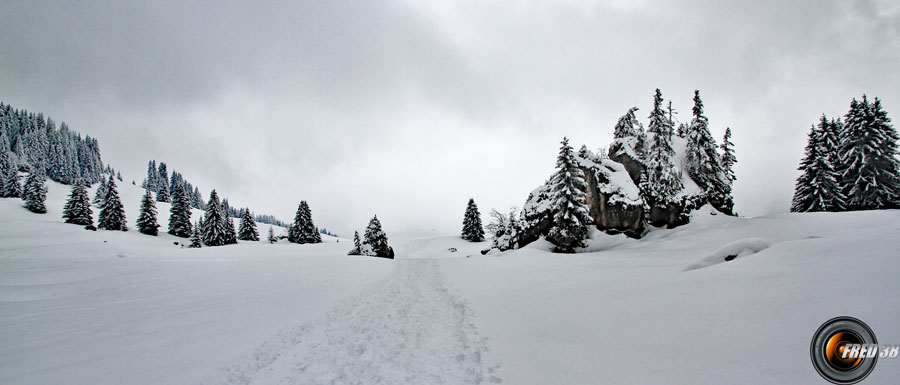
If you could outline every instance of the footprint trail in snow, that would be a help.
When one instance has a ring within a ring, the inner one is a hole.
[[[329,311],[322,320],[283,330],[274,338],[261,345],[241,362],[226,370],[224,378],[213,383],[236,384],[473,384],[502,382],[493,373],[497,367],[489,367],[482,359],[488,348],[486,339],[480,337],[472,320],[472,312],[464,301],[447,291],[439,270],[439,261],[432,259],[401,259],[393,261],[395,268],[391,275]]]

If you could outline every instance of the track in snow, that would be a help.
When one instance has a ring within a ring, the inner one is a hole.
[[[274,338],[264,343],[240,363],[226,370],[223,378],[212,382],[230,384],[473,384],[502,382],[493,374],[496,369],[485,364],[483,354],[488,350],[486,338],[480,337],[472,320],[472,312],[464,302],[447,291],[439,270],[439,261],[432,259],[400,259],[393,261],[395,268],[390,276],[328,312],[322,320],[283,330]]]

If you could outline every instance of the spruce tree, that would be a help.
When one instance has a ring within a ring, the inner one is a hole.
[[[354,236],[354,246],[352,250],[348,252],[348,255],[362,255],[362,247],[358,231],[355,231]]]
[[[242,214],[240,222],[239,222],[238,239],[246,241],[259,241],[259,235],[255,221],[253,217],[248,208],[242,209]]]
[[[791,207],[791,212],[838,211],[844,206],[844,199],[837,180],[837,174],[829,160],[824,137],[826,133],[813,125],[808,135],[808,143],[805,150],[805,155],[798,169],[802,172],[796,183],[795,191]]]
[[[277,242],[277,238],[275,236],[274,231],[272,226],[269,227],[268,236],[268,241],[271,245],[272,244]]]
[[[202,247],[202,242],[200,230],[201,227],[199,223],[195,223],[192,230],[190,239],[191,243],[190,242],[189,248],[198,248]]]
[[[620,138],[637,137],[643,133],[643,126],[637,119],[635,113],[638,109],[637,107],[633,107],[628,110],[626,114],[620,117],[614,128],[614,138],[618,139]]]
[[[107,183],[105,179],[101,179],[96,190],[93,203],[99,208],[102,208],[104,202],[107,195]]]
[[[725,174],[726,179],[729,185],[733,185],[733,183],[736,179],[733,168],[734,164],[737,163],[733,146],[735,145],[731,141],[732,134],[729,126],[727,127],[723,139],[723,143],[721,144],[722,158],[722,168]]]
[[[314,224],[311,217],[311,211],[306,201],[301,201],[296,213],[294,221],[290,227],[288,237],[289,242],[302,244],[309,243],[320,243],[321,241],[320,235],[318,235]]]
[[[673,163],[675,152],[672,146],[672,125],[662,108],[662,93],[657,89],[654,98],[654,106],[649,117],[650,121],[648,130],[653,136],[646,164],[646,182],[643,190],[651,206],[664,207],[679,202],[678,197],[683,188],[682,180]]]
[[[220,246],[226,244],[227,236],[225,233],[225,218],[221,210],[221,204],[215,190],[212,190],[203,219],[201,223],[201,238],[205,246]]]
[[[180,185],[175,188],[172,198],[172,204],[170,208],[170,213],[168,225],[168,233],[175,236],[186,238],[192,235],[191,213],[192,215],[190,203],[183,185]]]
[[[593,222],[591,218],[585,201],[587,185],[584,179],[582,171],[574,158],[573,150],[568,140],[564,136],[556,164],[557,170],[551,178],[551,201],[553,216],[553,226],[545,238],[555,245],[555,251],[563,253],[573,253],[577,247],[587,246],[585,241],[589,236],[589,225]]]
[[[379,257],[393,259],[394,255],[393,249],[388,244],[388,238],[382,229],[381,224],[376,215],[370,221],[365,232],[363,243],[369,247],[374,255],[374,256]]]
[[[21,197],[23,192],[22,187],[20,184],[17,170],[15,168],[11,168],[5,173],[4,177],[3,190],[1,196],[7,198],[16,198]]]
[[[145,189],[145,193],[142,198],[139,215],[136,223],[138,231],[141,233],[154,236],[158,235],[158,229],[160,226],[157,220],[157,210],[150,189]]]
[[[45,178],[42,171],[40,171],[40,167],[36,167],[35,170],[30,173],[26,180],[23,190],[22,198],[25,202],[25,207],[34,213],[46,213],[47,211],[45,204],[47,189],[45,185]]]
[[[897,158],[897,146],[898,134],[891,124],[886,112],[882,109],[880,100],[876,98],[874,103],[869,103],[864,94],[860,103],[853,99],[850,110],[846,115],[841,144],[842,175],[841,182],[846,201],[847,208],[851,210],[864,210],[894,208],[900,207],[900,162]]]
[[[482,224],[481,217],[476,204],[475,204],[474,199],[470,198],[468,202],[464,217],[463,226],[461,236],[462,238],[471,242],[480,242],[484,240],[484,230]]]
[[[159,174],[157,180],[157,186],[158,190],[156,191],[157,195],[156,197],[157,201],[162,202],[169,202],[169,192],[168,175],[166,165],[164,162],[160,162],[159,167]]]
[[[126,221],[124,208],[117,191],[114,178],[111,174],[106,184],[106,193],[102,203],[98,218],[98,228],[106,230],[127,231],[128,229]]]
[[[86,187],[82,178],[77,178],[72,188],[69,198],[65,204],[63,210],[63,218],[66,223],[88,226],[92,226],[93,222],[91,204]]]
[[[225,218],[223,231],[225,235],[225,243],[223,243],[227,245],[234,244],[238,244],[237,237],[237,232],[234,223],[233,218],[226,216]]]
[[[715,140],[709,130],[708,125],[708,119],[704,114],[702,101],[699,95],[699,91],[695,89],[693,113],[693,118],[686,132],[687,139],[686,154],[686,170],[691,177],[705,193],[709,202],[719,210],[730,214],[732,205],[730,196],[731,192],[730,183],[722,165]]]

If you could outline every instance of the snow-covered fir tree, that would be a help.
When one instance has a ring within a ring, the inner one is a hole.
[[[158,172],[155,159],[148,162],[147,173],[146,178],[141,187],[150,189],[151,191],[156,192],[158,189]]]
[[[154,236],[158,235],[158,229],[160,226],[157,220],[157,210],[155,204],[155,202],[149,189],[145,189],[145,193],[142,198],[139,215],[136,222],[137,229],[141,233]]]
[[[545,238],[556,246],[554,252],[573,253],[577,247],[582,247],[586,245],[585,241],[589,236],[589,225],[593,223],[588,210],[585,200],[587,186],[582,171],[574,158],[573,150],[569,143],[568,139],[564,137],[562,141],[556,165],[557,171],[550,177],[553,220],[553,225]]]
[[[158,190],[156,191],[157,195],[156,197],[157,201],[162,202],[169,202],[170,197],[169,195],[169,191],[168,174],[166,165],[164,162],[160,162],[159,167],[159,174],[157,180],[157,186]]]
[[[376,215],[370,221],[366,229],[364,236],[364,249],[368,248],[373,256],[392,259],[394,258],[394,253],[392,248],[388,244],[388,239],[382,228],[381,224]]]
[[[638,111],[638,107],[631,107],[625,115],[621,116],[615,126],[613,135],[615,139],[630,137],[636,137],[643,133],[643,127],[639,120],[636,117],[636,111]]]
[[[45,177],[40,167],[35,169],[37,170],[31,172],[27,178],[23,188],[22,198],[25,202],[25,207],[34,213],[46,213],[47,211],[45,204],[47,191],[47,188],[45,184]]]
[[[195,223],[192,230],[190,238],[190,243],[189,248],[198,248],[202,247],[202,242],[200,229],[201,227],[199,223]]]
[[[86,187],[82,178],[77,178],[74,183],[68,200],[66,202],[63,209],[63,218],[65,223],[69,223],[87,226],[92,226],[93,222],[91,204]]]
[[[98,228],[106,230],[127,231],[128,229],[125,216],[125,211],[116,188],[114,177],[111,174],[106,184],[106,193],[102,203],[98,218]]]
[[[646,179],[642,190],[649,205],[659,207],[665,207],[679,202],[679,194],[682,190],[683,186],[680,174],[676,171],[673,159],[675,152],[672,145],[672,130],[671,121],[667,118],[662,106],[663,99],[660,90],[656,89],[654,100],[654,106],[649,117],[650,121],[648,131],[653,134],[646,164]]]
[[[268,237],[268,241],[271,245],[272,244],[277,242],[277,238],[275,236],[274,231],[272,226],[269,226]]]
[[[733,185],[733,183],[736,179],[733,168],[735,163],[737,163],[737,159],[734,150],[734,143],[731,142],[732,134],[730,127],[727,127],[724,135],[722,144],[720,146],[722,152],[721,163],[724,174],[729,185]]]
[[[322,241],[311,218],[311,211],[306,201],[301,201],[296,213],[294,221],[289,229],[288,240],[289,242],[302,244],[309,243],[318,243]]]
[[[226,236],[225,239],[225,244],[227,245],[234,244],[238,244],[237,233],[233,219],[233,218],[225,216],[225,218],[223,231]]]
[[[730,213],[732,205],[729,198],[731,191],[730,186],[722,166],[718,152],[718,147],[708,127],[708,119],[704,114],[702,101],[699,95],[699,91],[695,90],[692,122],[685,133],[687,138],[686,155],[686,170],[691,177],[706,194],[707,198],[712,205],[723,212]]]
[[[21,197],[22,193],[23,193],[21,184],[20,183],[18,173],[15,168],[11,168],[5,172],[3,183],[2,197],[7,198],[16,198]]]
[[[246,241],[259,241],[259,235],[255,221],[248,207],[242,210],[242,214],[240,222],[239,222],[238,239]]]
[[[211,191],[210,196],[204,216],[201,223],[201,238],[205,246],[218,246],[225,245],[228,237],[226,233],[225,225],[226,219],[221,210],[221,204],[218,195],[215,190]]]
[[[168,233],[175,236],[186,238],[192,235],[191,214],[191,208],[184,185],[180,185],[175,188],[172,198],[172,204],[170,208],[170,213],[168,225]]]
[[[322,237],[321,239],[322,232],[316,226],[315,231],[315,235],[312,243],[322,243]]]
[[[808,135],[808,143],[805,150],[805,155],[798,169],[803,172],[797,180],[791,207],[791,212],[837,211],[842,209],[845,203],[840,187],[837,181],[838,175],[831,163],[826,150],[824,126],[817,127],[812,126]]]
[[[846,198],[846,207],[851,210],[864,210],[896,208],[900,207],[900,161],[897,157],[897,146],[898,134],[892,125],[878,98],[871,104],[864,94],[862,100],[858,102],[854,99],[844,121],[841,142],[841,159],[843,164],[838,168],[842,171],[841,186]]]
[[[99,208],[104,204],[107,193],[107,183],[105,179],[100,181],[97,188],[95,193],[93,203]]]
[[[471,242],[480,242],[484,240],[484,230],[482,225],[481,216],[476,204],[475,204],[474,199],[470,198],[468,202],[464,217],[461,235],[462,238]]]
[[[362,255],[362,245],[360,239],[360,237],[358,231],[355,231],[354,236],[354,241],[353,239],[354,247],[348,253],[348,255]]]

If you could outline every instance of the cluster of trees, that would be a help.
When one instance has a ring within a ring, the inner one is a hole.
[[[897,146],[898,134],[877,97],[871,103],[864,94],[862,100],[852,99],[850,108],[843,120],[830,118],[823,114],[817,125],[811,127],[804,156],[799,167],[801,174],[797,181],[791,207],[791,212],[866,210],[900,208],[900,163]]]
[[[699,91],[695,91],[691,120],[688,124],[680,123],[676,132],[675,114],[670,101],[665,109],[661,92],[658,88],[653,96],[653,108],[649,115],[649,125],[646,130],[635,115],[637,108],[631,108],[618,121],[614,129],[614,138],[619,139],[630,138],[634,139],[635,160],[644,166],[638,185],[644,205],[644,213],[649,217],[652,210],[670,210],[674,207],[684,211],[699,203],[688,199],[698,199],[684,194],[683,175],[685,170],[702,191],[701,197],[721,211],[728,214],[733,213],[732,185],[735,180],[733,165],[737,162],[734,152],[730,128],[726,129],[722,145],[718,145],[711,133]],[[593,223],[585,198],[587,185],[575,154],[567,138],[563,138],[557,159],[556,170],[549,182],[553,225],[546,237],[555,247],[556,252],[572,253],[577,247],[584,247],[589,234],[589,226]],[[677,136],[685,140],[686,148],[684,164],[678,164],[672,138]],[[508,232],[516,230],[500,223],[493,228]]]
[[[178,188],[183,188],[186,194],[190,207],[202,210],[206,209],[200,190],[189,182],[183,178],[182,174],[173,170],[169,178],[166,162],[159,162],[158,167],[155,159],[148,162],[147,175],[140,187],[147,189],[156,194],[156,200],[159,202],[169,202]]]
[[[370,221],[364,233],[364,237],[361,242],[360,236],[358,230],[354,234],[354,248],[348,252],[348,255],[363,255],[390,259],[394,259],[394,250],[389,246],[387,236],[382,229],[381,224],[376,214]]]
[[[470,198],[467,204],[467,207],[464,215],[463,226],[461,234],[462,239],[472,242],[482,242],[485,238],[485,234],[481,219],[480,213],[474,199]]]
[[[114,173],[110,168],[104,168],[101,160],[98,140],[89,136],[84,137],[69,128],[65,122],[61,123],[58,128],[55,122],[41,113],[36,114],[23,110],[13,109],[10,105],[0,104],[0,152],[4,152],[15,170],[25,170],[44,175],[52,180],[65,184],[70,184],[80,177],[89,184],[101,181],[103,172]],[[8,177],[8,170],[3,170],[4,176]]]

